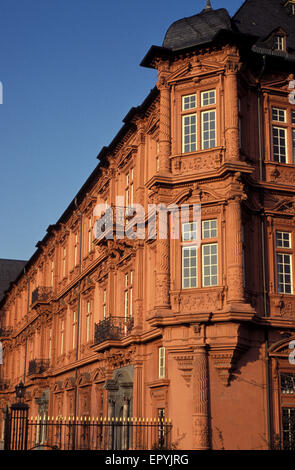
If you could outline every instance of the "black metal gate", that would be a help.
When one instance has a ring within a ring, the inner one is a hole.
[[[24,403],[14,403],[10,408],[6,407],[5,414],[4,442],[4,450],[27,450],[28,425],[28,411],[29,407]]]

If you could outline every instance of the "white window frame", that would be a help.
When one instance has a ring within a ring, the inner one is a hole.
[[[218,236],[218,223],[217,219],[207,219],[202,221],[202,239],[206,239],[217,238]],[[206,236],[205,237],[205,232],[209,232],[210,233]],[[216,231],[216,235],[215,235],[211,232]],[[216,225],[216,227],[213,226],[213,221]],[[210,224],[208,226],[208,228],[206,228],[206,224]]]
[[[195,245],[191,246],[189,245],[185,245],[183,246],[182,247],[182,289],[188,289],[197,288],[198,286],[198,259],[197,246]],[[186,258],[190,261],[188,266],[184,266],[184,262]],[[189,270],[189,276],[185,276],[185,271],[184,273],[185,268]],[[195,275],[191,275],[192,269],[195,269]],[[189,256],[184,256],[185,251],[189,252]],[[192,260],[195,259],[195,266],[192,265]],[[185,286],[185,280],[188,280],[188,286]],[[194,249],[195,254],[193,257],[191,253]]]
[[[293,275],[292,258],[292,254],[290,253],[278,252],[276,254],[276,260],[277,282],[277,289],[278,293],[283,294],[287,294],[292,295],[293,293]],[[290,275],[290,293],[286,291],[286,286],[289,285],[285,280],[285,276],[288,276],[286,275]],[[285,266],[290,266],[290,273],[286,273]],[[283,282],[279,282],[279,275],[283,275]],[[279,263],[278,258],[278,256],[282,256],[282,261],[283,262]],[[285,263],[285,258],[289,258],[289,263]],[[283,267],[283,271],[279,271],[279,265]],[[280,284],[282,287],[282,289],[279,288]]]
[[[201,107],[205,107],[212,106],[216,105],[216,89],[210,89],[212,90],[208,90],[201,92]],[[209,97],[210,92],[211,93],[214,93],[214,98],[212,102],[209,100],[213,99]],[[204,103],[205,99],[209,102],[206,104]],[[208,96],[206,99],[205,96],[208,95]]]
[[[65,321],[63,320],[61,320],[61,324],[60,337],[60,354],[62,355],[64,352],[64,338],[65,328],[64,324],[65,326]]]
[[[88,300],[86,306],[87,304],[86,315],[86,342],[89,342],[91,338],[91,325],[92,315],[91,302],[92,301]]]
[[[92,221],[91,216],[89,216],[88,221],[88,253],[90,253],[92,248]]]
[[[193,113],[191,114],[186,114],[182,116],[182,153],[184,154],[193,152],[197,151],[197,121],[198,121],[197,117],[197,113]],[[185,127],[189,127],[190,132],[186,134],[185,133]],[[191,132],[191,128],[195,125],[195,132]],[[185,137],[189,137],[189,141],[187,144],[185,141]],[[185,123],[186,118],[190,120],[189,124],[185,124]],[[191,123],[191,119],[194,117],[195,119],[195,123]],[[193,143],[192,139],[192,136],[195,136],[195,140]],[[186,151],[186,146],[190,147]]]
[[[216,109],[209,109],[206,111],[202,111],[201,114],[201,132],[202,150],[205,150],[216,147]],[[209,115],[209,120],[205,122],[207,122],[209,126],[208,130],[204,130],[204,119],[205,115]],[[211,125],[210,127],[211,122],[214,122],[214,129],[211,129]],[[208,133],[208,139],[205,139],[204,136],[207,131]],[[214,120],[210,119],[212,114],[214,114]],[[213,131],[215,135],[213,139],[211,136]],[[214,145],[211,145],[211,141],[214,141]],[[204,146],[206,142],[208,142],[208,146]]]
[[[273,157],[273,161],[280,163],[287,164],[288,162],[288,148],[287,129],[284,127],[276,126],[272,126],[272,141]],[[274,146],[275,148],[274,140],[275,136],[274,134],[274,130],[281,131],[285,132],[284,133],[285,153],[284,155],[281,151],[282,147],[283,148],[280,144],[280,139],[282,138],[278,135],[276,136],[278,139],[278,143],[277,148],[278,146],[278,152],[277,154],[278,160],[275,159],[275,153]],[[285,161],[283,163],[282,159],[283,155],[285,157]]]
[[[287,231],[277,230],[276,233],[276,248],[292,249],[292,241],[291,237],[292,233]],[[277,237],[278,234],[281,234],[282,238],[282,242],[284,243],[284,239],[286,242],[286,238],[285,235],[288,235],[288,246],[284,246],[283,244],[278,244],[279,241]]]
[[[274,46],[275,50],[284,51],[285,49],[285,37],[279,34],[276,34],[274,38]]]
[[[271,110],[271,115],[272,121],[286,123],[286,109],[282,108],[275,107],[273,106]],[[278,119],[275,119],[273,113],[276,112],[278,117]],[[283,113],[283,119],[280,118],[280,113]]]
[[[76,332],[77,322],[77,318],[76,311],[74,311],[73,314],[72,331],[72,348],[75,349],[76,345]]]
[[[166,371],[165,368],[165,347],[162,346],[158,348],[158,377],[161,379],[165,378]]]
[[[207,244],[203,244],[202,247],[202,287],[214,287],[218,286],[218,243],[209,243]],[[209,256],[210,258],[210,263],[205,265],[205,261],[204,260],[205,256]],[[211,261],[212,256],[216,256],[217,261],[216,264],[212,264]],[[209,254],[205,254],[204,252],[207,247],[211,248],[210,249],[210,253]],[[211,249],[212,247],[216,247],[216,253],[211,254]],[[216,266],[216,274],[212,274],[211,269]],[[209,274],[205,274],[205,268],[209,268],[210,273]],[[210,282],[209,284],[205,284],[205,278],[209,278]],[[212,283],[212,282],[211,278],[216,277],[216,283]]]
[[[196,93],[192,93],[192,94],[182,96],[182,111],[187,111],[191,109],[195,109],[197,106],[197,97]],[[185,102],[185,101],[187,100],[188,101],[187,106]],[[194,105],[193,103],[194,101]]]

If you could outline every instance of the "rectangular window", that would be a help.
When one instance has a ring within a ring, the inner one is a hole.
[[[87,301],[86,322],[86,342],[89,342],[91,337],[91,329],[92,317],[91,306],[91,302],[89,301]]]
[[[203,287],[216,286],[218,283],[218,247],[217,243],[215,244],[208,244],[202,246],[202,283]]]
[[[291,232],[276,231],[276,247],[279,248],[285,248],[290,249],[292,248],[291,243]]]
[[[283,253],[277,253],[277,284],[279,293],[292,294],[292,263],[291,254]]]
[[[182,288],[186,289],[187,288],[193,288],[197,287],[197,248],[194,246],[183,246],[182,249]]]
[[[73,315],[72,332],[72,348],[75,349],[76,345],[76,330],[77,320],[76,313],[74,310]]]
[[[202,239],[212,238],[216,238],[217,236],[217,219],[211,219],[213,220],[208,220],[202,221]]]
[[[276,35],[274,39],[274,47],[276,50],[280,50],[283,51],[284,49],[284,40],[283,36],[279,35]]]
[[[272,108],[272,120],[275,121],[282,122],[286,122],[286,110],[278,108]]]
[[[159,378],[164,378],[165,376],[165,348],[163,347],[159,347],[158,354],[158,366]]]
[[[183,142],[182,143],[182,147],[183,153],[186,153],[196,151],[197,145],[197,127],[196,129],[197,121],[197,116],[196,114],[192,114],[190,115],[186,115],[182,117],[182,126],[183,130],[182,135]]]
[[[182,224],[182,240],[185,241],[189,241],[196,240],[196,229],[197,229],[195,221],[190,223],[186,223]]]
[[[61,321],[60,339],[60,354],[62,355],[64,351],[64,320]]]
[[[126,321],[128,318],[133,316],[133,271],[129,271],[131,272],[125,274],[125,281],[124,302],[124,317]]]
[[[103,317],[105,320],[107,313],[107,291],[108,290],[104,289],[103,294]]]
[[[283,449],[286,450],[295,450],[295,408],[282,408],[282,418],[283,440]]]
[[[294,124],[295,124],[295,111],[293,110],[291,110],[291,123]]]
[[[196,94],[190,94],[192,95],[183,96],[182,99],[182,109],[183,111],[195,108],[196,106]]]
[[[125,193],[125,207],[128,208],[128,206],[134,205],[133,204],[133,184],[134,170],[132,167],[129,172],[126,174]],[[128,210],[126,208],[127,212],[128,214]]]
[[[214,110],[210,111],[202,112],[201,117],[202,115],[202,149],[206,149],[215,147],[216,145],[216,112],[217,111]]]
[[[49,337],[48,342],[49,340],[48,351],[48,357],[49,361],[51,359],[52,349],[52,329],[49,329]]]
[[[63,267],[62,274],[64,278],[66,274],[66,249],[64,246],[63,251],[63,264],[62,262]]]
[[[282,163],[287,163],[287,145],[286,134],[286,130],[285,128],[275,127],[274,125],[273,130],[273,160]]]
[[[74,266],[77,266],[78,262],[78,236],[79,235],[75,234],[75,238],[74,253]]]
[[[281,375],[281,393],[286,394],[295,394],[295,374],[293,373],[284,373],[282,374]]]
[[[92,247],[92,222],[91,217],[89,217],[88,222],[88,252],[90,252]]]
[[[295,129],[292,129],[292,163],[295,164]]]
[[[51,264],[50,282],[50,286],[53,287],[54,279],[54,261],[52,261]]]
[[[201,105],[202,107],[216,104],[216,94],[215,90],[210,90],[201,93]]]

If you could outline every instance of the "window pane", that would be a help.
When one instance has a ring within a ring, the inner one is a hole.
[[[196,116],[194,113],[193,115],[183,116],[183,133],[182,137],[183,141],[183,153],[191,152],[196,150]]]
[[[217,274],[218,270],[217,247],[217,244],[211,244],[207,245],[202,245],[202,272],[203,286],[216,286],[218,283],[218,278]]]
[[[216,104],[216,97],[215,90],[209,90],[211,91],[202,92],[201,95],[201,104],[202,108],[204,106],[212,105]]]
[[[292,262],[290,254],[281,253],[277,255],[277,282],[278,292],[281,293],[292,294],[292,281],[290,273],[292,272],[292,267],[291,262]]]
[[[197,252],[196,247],[183,247],[182,250],[182,288],[189,288],[196,287],[197,283]]]
[[[182,101],[182,110],[185,110],[192,109],[196,107],[196,94],[190,94],[192,95],[183,96]]]
[[[182,224],[182,239],[183,241],[187,241],[196,240],[196,223],[194,222],[190,223],[186,223]]]
[[[276,247],[291,248],[291,233],[289,232],[277,231],[276,234]]]
[[[295,450],[295,408],[282,408],[282,416],[283,438],[283,449],[286,450]]]
[[[203,239],[210,238],[216,238],[217,236],[217,219],[213,219],[211,220],[203,221],[202,224],[202,237]]]
[[[214,109],[213,111],[205,112],[202,113],[202,149],[206,149],[211,148],[216,146],[216,113]]]
[[[279,162],[283,163],[287,163],[287,158],[286,137],[286,129],[283,128],[273,127],[273,160]]]
[[[284,109],[276,108],[272,108],[272,119],[273,121],[286,122],[286,111]]]

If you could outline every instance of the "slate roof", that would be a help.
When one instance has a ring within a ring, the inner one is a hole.
[[[218,32],[222,30],[232,31],[232,29],[230,16],[225,8],[215,10],[204,10],[200,13],[196,15],[176,21],[168,29],[163,42],[162,46],[173,51],[206,43],[212,41]]]
[[[10,283],[14,281],[23,269],[27,261],[20,260],[0,259],[0,301],[3,297],[5,291],[9,288]]]
[[[271,33],[280,28],[284,30],[287,34],[287,50],[293,54],[295,51],[295,16],[291,14],[289,6],[286,6],[286,0],[246,0],[233,17],[233,22],[241,33],[251,35],[256,37],[256,46],[261,48],[272,49],[272,45],[268,44],[268,39]]]
[[[295,61],[295,15],[291,15],[291,7],[287,0],[246,0],[233,17],[231,18],[227,10],[223,8],[215,10],[210,7],[205,8],[199,13],[193,16],[175,21],[167,30],[162,46],[152,46],[140,64],[146,67],[153,67],[153,58],[158,57],[167,58],[180,51],[189,48],[197,47],[213,41],[222,35],[232,36],[248,49],[256,53],[282,57],[284,60]],[[279,51],[274,49],[273,33],[280,28],[287,36],[287,51]]]

